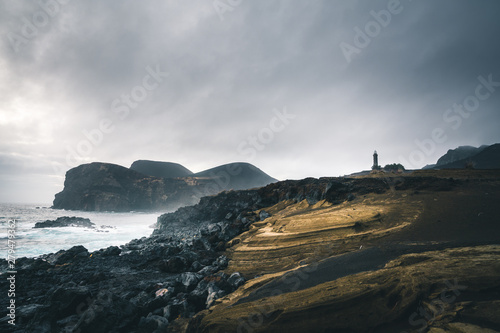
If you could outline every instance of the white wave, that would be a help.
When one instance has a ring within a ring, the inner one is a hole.
[[[62,249],[68,249],[76,245],[84,245],[90,252],[103,248],[122,245],[134,239],[151,235],[155,223],[162,212],[153,213],[133,212],[127,213],[75,211],[55,210],[47,208],[36,209],[36,206],[42,207],[47,205],[12,205],[0,204],[0,241],[6,244],[0,244],[0,258],[7,258],[7,239],[8,221],[16,218],[16,257],[33,257],[48,253],[56,252]],[[55,219],[62,216],[75,216],[88,218],[95,224],[95,228],[68,227],[54,228],[33,228],[36,222]]]

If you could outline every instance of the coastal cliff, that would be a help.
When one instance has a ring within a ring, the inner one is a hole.
[[[114,164],[94,162],[89,164],[84,164],[69,170],[66,174],[63,191],[56,194],[52,207],[58,209],[97,211],[144,211],[148,210],[161,211],[172,211],[180,207],[196,204],[200,198],[209,195],[213,195],[225,190],[234,189],[245,189],[264,186],[277,180],[250,164],[246,163],[234,163],[225,165],[196,174],[189,174],[183,177],[168,177],[152,176]],[[159,175],[179,175],[178,170],[183,166],[175,165],[176,169],[172,172],[172,164],[163,164],[159,162],[143,161],[138,161],[132,166],[145,172],[154,171]],[[156,169],[152,169],[153,165]]]
[[[53,204],[53,208],[62,209],[96,211],[120,211],[143,210],[175,209],[183,205],[196,203],[196,199],[193,195],[192,187],[183,180],[172,178],[164,178],[148,176],[121,166],[112,164],[96,162],[79,166],[67,171],[63,191],[56,195]]]

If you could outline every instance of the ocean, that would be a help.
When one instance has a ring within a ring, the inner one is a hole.
[[[7,258],[10,246],[14,245],[14,254],[15,258],[28,257],[35,257],[43,254],[54,253],[62,249],[68,249],[76,245],[84,245],[90,252],[111,246],[117,246],[125,244],[131,240],[151,235],[158,217],[165,212],[129,212],[125,213],[105,212],[74,211],[51,209],[50,205],[36,204],[0,204],[0,258]],[[95,224],[95,228],[68,227],[50,228],[33,228],[36,222],[55,219],[63,216],[74,216],[88,218]],[[10,220],[15,220],[15,243],[8,242],[8,230],[11,225]]]

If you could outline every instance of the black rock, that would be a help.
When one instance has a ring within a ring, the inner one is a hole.
[[[159,264],[159,269],[164,272],[173,273],[179,273],[183,272],[187,270],[188,264],[187,260],[183,257],[179,256],[175,256],[170,259],[161,261]]]
[[[259,215],[260,221],[263,221],[271,216],[272,215],[267,212],[268,211],[266,211],[264,210],[260,211]]]
[[[207,266],[198,271],[198,274],[205,276],[212,275],[214,273],[218,271],[218,267],[212,266]]]
[[[88,259],[89,255],[88,250],[83,246],[79,245],[71,248],[67,250],[62,250],[58,252],[47,257],[47,261],[55,265],[61,265],[84,259]]]
[[[197,272],[203,268],[203,266],[200,262],[196,261],[194,261],[191,266],[189,270],[189,271],[193,272]]]
[[[121,251],[122,251],[119,247],[115,246],[111,246],[107,248],[100,251],[100,254],[103,256],[116,256],[120,255]]]
[[[55,220],[47,220],[43,222],[37,222],[33,228],[40,228],[61,227],[77,227],[94,228],[95,224],[91,222],[89,218],[75,217],[69,217],[65,216],[63,217],[59,217]]]
[[[237,288],[245,283],[245,279],[243,278],[239,272],[236,272],[231,274],[227,281],[229,284],[233,289],[237,289]]]
[[[142,332],[146,333],[147,332],[157,332],[157,330],[161,331],[165,331],[168,325],[168,320],[162,316],[154,315],[150,313],[147,317],[143,317],[140,319],[139,326]]]
[[[180,277],[180,281],[184,286],[188,292],[193,290],[195,288],[202,277],[202,276],[196,273],[188,272],[184,273],[182,273]]]
[[[216,261],[214,261],[212,265],[215,266],[220,267],[218,268],[223,269],[227,267],[229,262],[229,260],[226,256],[222,255],[218,257]]]

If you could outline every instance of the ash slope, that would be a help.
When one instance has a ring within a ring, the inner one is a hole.
[[[500,171],[443,171],[424,171],[401,177],[378,178],[385,181],[387,189],[381,192],[356,193],[347,200],[335,205],[329,200],[308,202],[284,201],[266,208],[267,220],[253,223],[250,230],[234,238],[228,245],[227,255],[230,259],[226,273],[237,269],[250,281],[211,309],[202,312],[180,327],[179,331],[190,332],[272,332],[276,331],[297,332],[311,331],[318,332],[496,332],[500,327],[500,264],[500,216],[496,204],[500,198]]]

